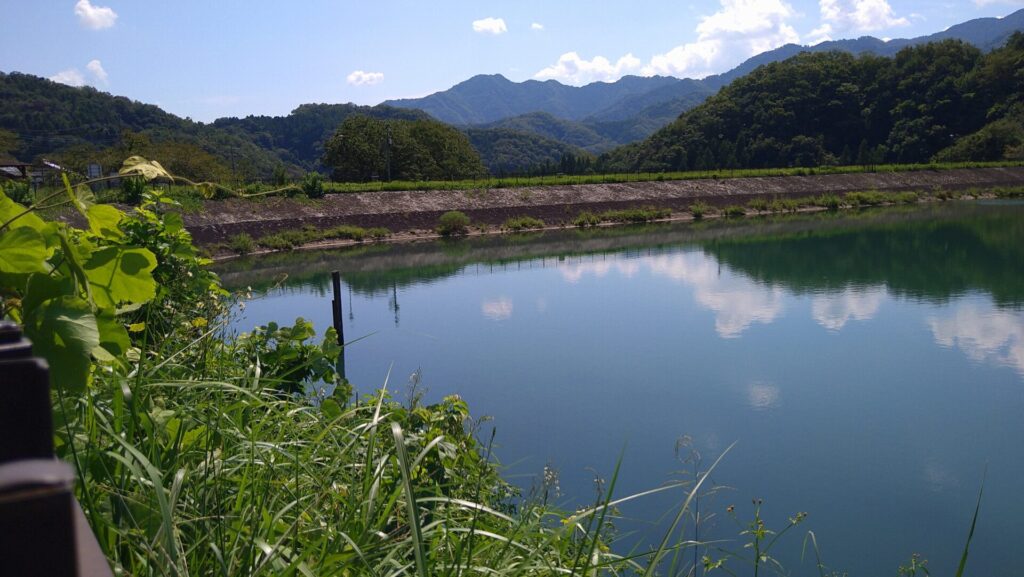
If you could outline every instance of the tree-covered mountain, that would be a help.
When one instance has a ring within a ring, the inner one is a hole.
[[[0,128],[17,135],[17,145],[7,152],[22,160],[31,161],[42,155],[48,155],[69,164],[71,168],[83,172],[87,163],[108,158],[117,149],[143,153],[158,145],[166,158],[175,157],[168,167],[183,175],[197,178],[222,177],[232,172],[239,176],[269,173],[281,162],[274,153],[243,137],[167,113],[156,106],[101,92],[90,87],[75,88],[30,75],[13,72],[0,74]],[[102,162],[104,170],[117,169],[121,161]]]
[[[442,121],[457,125],[472,125],[485,124],[528,113],[543,112],[568,120],[581,120],[620,104],[624,99],[641,96],[653,90],[671,85],[690,84],[680,79],[668,77],[648,77],[626,76],[615,82],[595,82],[582,87],[564,85],[554,80],[513,82],[499,74],[475,76],[448,89],[423,98],[385,101],[386,105],[423,110]]]
[[[599,158],[600,171],[647,171],[750,167],[810,166],[841,163],[927,162],[937,156],[945,160],[992,159],[1020,155],[1024,134],[1024,101],[1024,33],[1015,33],[1004,47],[987,54],[964,42],[952,40],[904,48],[891,58],[835,52],[801,53],[785,61],[768,64],[733,82],[707,101],[642,142],[618,149]]]
[[[499,127],[489,128],[468,128],[464,129],[472,145],[480,154],[482,161],[492,175],[498,176],[535,173],[540,174],[550,174],[559,172],[576,174],[583,172],[593,164],[594,157],[582,149],[533,133],[520,131]],[[572,166],[562,166],[565,162]]]
[[[318,170],[324,150],[324,144],[344,121],[352,115],[361,115],[382,120],[427,120],[431,117],[423,111],[397,108],[381,105],[370,107],[350,104],[302,104],[287,116],[249,116],[242,118],[223,118],[215,120],[212,125],[229,133],[243,135],[265,149],[271,150],[283,161],[311,170]]]
[[[789,44],[754,56],[733,69],[722,74],[706,77],[703,82],[711,89],[717,90],[727,85],[736,79],[748,74],[760,66],[788,59],[802,52],[824,52],[839,51],[859,55],[867,53],[882,56],[893,56],[906,47],[932,43],[950,39],[963,41],[987,52],[1004,45],[1009,37],[1016,31],[1024,30],[1024,8],[1002,18],[979,18],[955,25],[942,32],[910,39],[894,39],[886,41],[874,37],[866,36],[855,39],[846,39],[822,42],[812,46]]]
[[[824,42],[814,46],[788,45],[754,56],[730,71],[699,80],[658,77],[646,78],[627,76],[615,82],[597,82],[580,87],[566,86],[553,80],[513,82],[500,75],[484,75],[473,77],[446,90],[422,98],[394,100],[385,103],[393,106],[423,110],[440,120],[458,125],[499,125],[504,120],[541,111],[562,120],[582,123],[573,131],[563,125],[558,129],[569,133],[589,130],[616,144],[625,144],[644,139],[703,101],[725,86],[764,65],[785,60],[803,52],[843,52],[892,56],[904,48],[949,39],[962,40],[984,51],[1003,45],[1013,31],[1024,30],[1024,9],[1002,18],[982,18],[959,24],[939,33],[911,39],[880,40],[872,37]],[[546,137],[553,137],[550,121],[535,125],[535,131],[518,120],[516,130],[529,130]],[[586,144],[588,150],[599,151],[602,146]]]
[[[336,181],[361,182],[373,179],[388,180],[456,180],[483,176],[486,172],[477,152],[463,133],[453,127],[432,119],[384,119],[361,114],[351,114],[344,119],[324,146],[323,163],[332,170],[332,176]]]
[[[534,112],[474,127],[479,133],[479,129],[499,128],[528,133],[559,142],[594,153],[598,153],[613,149],[621,143],[602,135],[588,125],[583,123],[571,121],[556,117],[546,112]]]

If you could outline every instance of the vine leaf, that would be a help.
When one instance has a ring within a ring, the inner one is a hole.
[[[74,296],[63,296],[42,302],[26,319],[25,327],[26,335],[32,340],[34,353],[45,358],[50,366],[51,383],[55,387],[76,390],[82,390],[89,382],[92,350],[100,345],[100,335],[92,308],[84,299]]]
[[[71,203],[78,212],[88,218],[87,210],[91,207],[95,205],[95,197],[90,188],[85,185],[72,186],[66,172],[61,174],[62,180],[68,197]]]
[[[95,205],[88,208],[87,215],[90,229],[95,235],[108,240],[115,241],[119,241],[124,238],[124,234],[119,227],[120,222],[124,218],[125,214],[113,206],[107,205]]]
[[[26,207],[13,201],[0,191],[0,227],[11,221],[10,228],[28,227],[40,231],[46,226],[46,223],[34,213],[28,211]]]
[[[122,167],[119,171],[120,176],[140,176],[149,181],[160,179],[165,179],[173,181],[174,179],[162,166],[158,161],[151,161],[141,156],[131,156],[124,161]]]
[[[100,343],[92,352],[96,358],[108,362],[112,362],[119,358],[123,358],[131,345],[129,336],[124,326],[116,317],[114,311],[107,309],[99,311],[96,317]]]
[[[47,262],[54,250],[47,246],[46,241],[40,232],[27,226],[22,226],[0,233],[0,272],[11,274],[45,273],[49,271],[49,266]]]
[[[154,298],[156,291],[156,283],[151,274],[157,264],[155,256],[148,249],[136,248],[107,247],[94,252],[83,267],[90,286],[94,302],[101,308],[115,308],[121,303],[144,303]]]

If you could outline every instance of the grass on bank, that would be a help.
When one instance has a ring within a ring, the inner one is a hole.
[[[840,174],[881,173],[946,170],[972,168],[1015,167],[1024,166],[1024,161],[999,161],[995,162],[974,162],[837,166],[753,169],[721,169],[702,171],[664,172],[646,172],[603,174],[500,177],[447,181],[379,181],[363,183],[324,183],[324,191],[332,193],[369,192],[379,191],[448,190],[498,189],[503,188],[639,182],[655,182],[681,180],[696,180],[753,177],[804,176]]]

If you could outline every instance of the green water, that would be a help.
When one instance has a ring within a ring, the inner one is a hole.
[[[381,385],[390,367],[393,387],[403,394],[406,376],[419,370],[427,402],[454,392],[466,398],[476,415],[489,417],[480,430],[497,429],[497,454],[514,480],[528,491],[547,464],[558,471],[563,504],[570,508],[593,499],[594,472],[607,479],[622,454],[619,495],[640,491],[683,476],[709,466],[730,443],[737,443],[712,476],[718,492],[701,503],[709,518],[701,529],[701,539],[722,539],[724,548],[741,550],[740,529],[725,509],[732,504],[740,524],[750,519],[753,498],[764,498],[763,513],[772,528],[800,510],[810,513],[805,523],[777,545],[780,560],[795,574],[817,575],[811,556],[801,561],[803,534],[814,530],[826,565],[853,575],[890,575],[915,552],[929,559],[932,574],[952,574],[963,546],[983,473],[987,466],[985,495],[968,569],[970,575],[1016,574],[1024,564],[1024,551],[1016,546],[1015,530],[1023,516],[1024,416],[1024,204],[978,202],[729,222],[588,231],[287,254],[225,263],[219,271],[228,285],[255,289],[237,326],[240,331],[271,320],[313,319],[321,330],[330,324],[330,270],[341,270],[346,338],[366,337],[346,350],[348,377],[365,393]],[[619,547],[644,546],[657,537],[664,513],[677,503],[677,494],[642,500],[624,508]]]

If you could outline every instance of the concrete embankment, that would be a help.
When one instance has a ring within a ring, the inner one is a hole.
[[[787,198],[866,191],[922,191],[983,189],[1024,186],[1024,167],[924,171],[715,179],[442,191],[410,191],[334,194],[316,201],[281,198],[251,199],[232,199],[206,202],[201,210],[184,214],[185,224],[198,243],[219,242],[243,232],[255,237],[310,226],[325,228],[344,224],[365,227],[385,227],[393,231],[428,230],[435,226],[440,215],[451,210],[464,211],[474,222],[497,225],[514,216],[533,216],[551,224],[567,222],[584,210],[596,212],[644,206],[670,209],[674,212],[686,212],[691,204],[699,200],[715,206],[741,205],[755,198]]]

